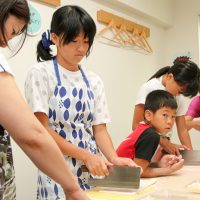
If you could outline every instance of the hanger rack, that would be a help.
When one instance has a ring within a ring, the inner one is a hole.
[[[113,14],[103,10],[99,10],[98,12],[97,10],[97,21],[98,21],[107,25],[106,27],[99,31],[98,36],[109,41],[109,43],[116,44],[119,46],[126,47],[136,47],[140,49],[142,49],[150,53],[152,52],[152,49],[150,45],[147,40],[148,37],[150,37],[150,29],[142,25],[138,24],[126,19]],[[108,34],[106,35],[109,31],[109,36]]]
[[[48,4],[52,6],[60,6],[61,4],[61,0],[35,0],[46,4]]]

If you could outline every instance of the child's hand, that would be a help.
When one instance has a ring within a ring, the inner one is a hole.
[[[184,159],[180,159],[180,161],[176,162],[175,162],[171,165],[168,167],[170,171],[169,170],[169,174],[170,174],[182,168],[183,167]]]
[[[162,168],[165,168],[170,166],[174,164],[179,162],[180,161],[182,157],[181,156],[177,156],[168,154],[164,155],[163,156],[159,162],[158,161],[158,166]]]

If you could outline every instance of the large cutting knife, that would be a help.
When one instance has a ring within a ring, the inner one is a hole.
[[[184,160],[184,165],[195,165],[200,166],[200,150],[180,150],[180,152],[182,156],[182,157]]]
[[[127,189],[131,190],[134,189],[138,189],[140,185],[140,172],[141,168],[139,167],[118,166],[113,166],[110,170],[110,172],[108,176],[101,178],[95,178],[97,177],[90,178],[88,182],[90,186],[94,186],[102,188],[110,188]]]

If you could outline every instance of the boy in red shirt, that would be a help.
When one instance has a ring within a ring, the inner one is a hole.
[[[162,90],[155,90],[148,94],[145,102],[144,109],[144,122],[140,122],[138,126],[119,146],[117,150],[118,156],[125,157],[133,159],[135,163],[142,167],[143,171],[141,175],[143,177],[152,177],[163,176],[168,175],[182,168],[184,160],[174,155],[166,154],[162,154],[161,151],[156,151],[159,146],[159,142],[161,137],[166,137],[165,135],[170,131],[174,124],[176,115],[177,103],[175,99],[169,92]],[[153,156],[157,159],[153,162],[151,161]]]

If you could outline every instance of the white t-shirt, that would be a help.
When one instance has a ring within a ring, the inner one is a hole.
[[[1,52],[0,50],[0,72],[7,72],[13,75],[13,73],[5,57]]]
[[[154,78],[143,84],[140,88],[138,94],[136,98],[136,102],[135,105],[141,104],[145,104],[146,96],[152,91],[162,89],[160,90],[165,90],[165,88],[163,84],[162,83],[162,77],[158,78]],[[187,108],[184,103],[183,96],[181,95],[175,97],[177,101],[178,106],[176,115],[178,116],[182,116],[186,114]]]
[[[51,61],[47,61],[39,63],[33,66],[28,73],[28,75],[25,84],[25,95],[28,103],[33,112],[44,112],[48,117],[49,111],[49,104],[48,106],[49,98],[53,95],[57,82],[54,67],[52,59]],[[110,122],[110,118],[108,110],[107,102],[103,83],[99,76],[92,72],[86,71],[88,70],[83,69],[89,82],[91,90],[93,91],[95,97],[94,102],[95,107],[94,110],[94,120],[93,125],[96,125]],[[74,72],[68,70],[58,65],[59,72],[62,85],[80,86],[84,84],[83,78],[80,71]]]

